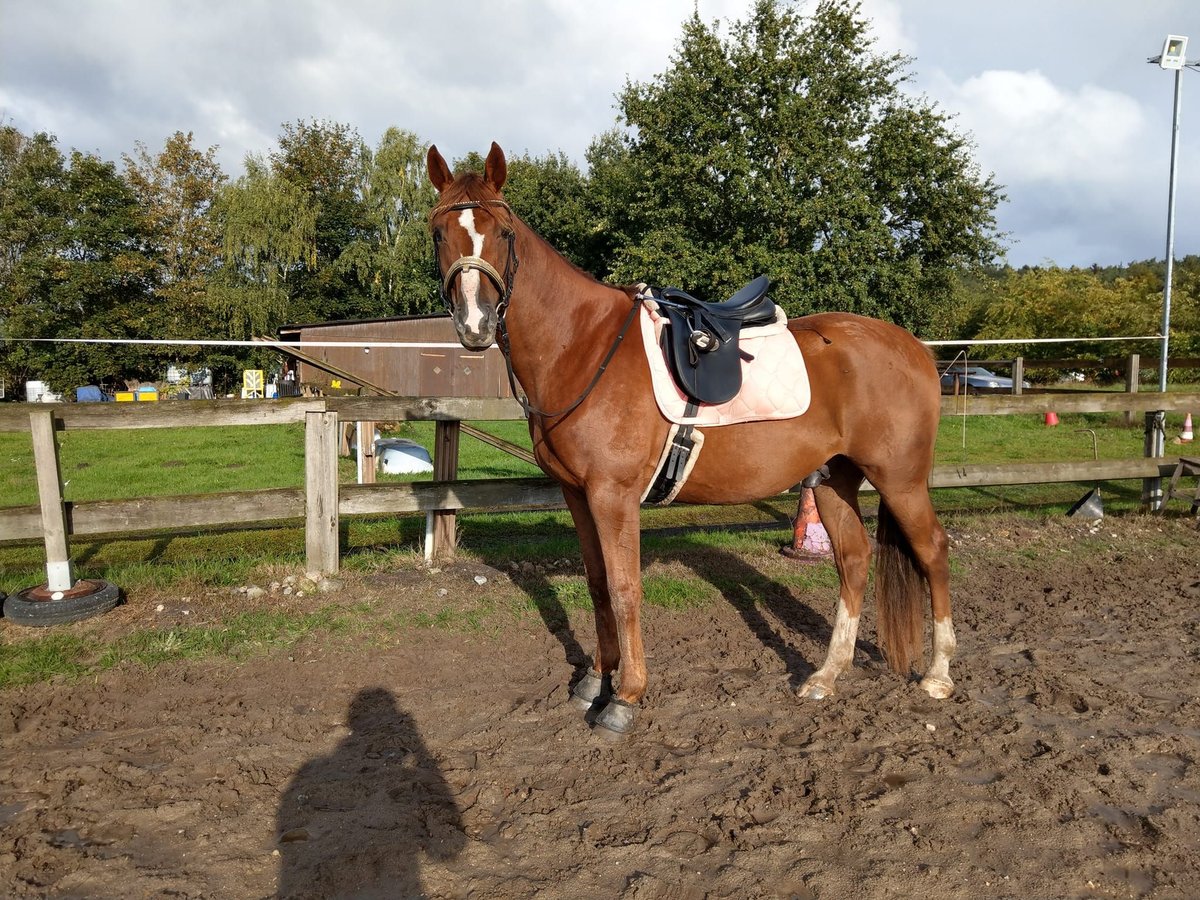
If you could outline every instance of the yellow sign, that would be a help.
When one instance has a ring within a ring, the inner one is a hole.
[[[242,399],[263,399],[265,395],[265,390],[264,386],[265,382],[263,370],[243,370],[243,376]]]

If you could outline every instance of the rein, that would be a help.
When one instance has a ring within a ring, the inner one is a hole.
[[[506,316],[519,263],[515,246],[515,230],[510,223],[505,230],[509,247],[504,276],[481,256],[463,256],[451,264],[444,275],[439,272],[439,296],[444,306],[453,314],[453,307],[449,299],[449,290],[456,276],[463,272],[475,269],[487,276],[500,293],[500,301],[497,305],[497,342],[504,358],[510,387],[526,417],[537,415],[543,418],[555,418],[567,415],[580,406],[593,390],[608,366],[632,324],[641,305],[641,296],[634,298],[630,311],[616,337],[596,372],[581,394],[569,405],[558,411],[548,412],[532,405],[525,394],[518,387],[513,369]],[[467,201],[436,206],[429,214],[431,223],[438,216],[448,212],[492,206],[501,207],[515,218],[510,206],[502,199]],[[439,258],[437,245],[440,239],[434,229],[435,261]]]
[[[521,406],[527,418],[533,413],[543,418],[557,418],[573,412],[590,394],[597,384],[618,349],[635,318],[642,302],[640,297],[635,297],[630,310],[621,328],[596,372],[582,392],[572,403],[560,410],[551,412],[533,406],[518,389],[513,371],[507,328],[504,316],[500,316],[498,323],[498,343],[505,360],[510,386],[515,397]]]

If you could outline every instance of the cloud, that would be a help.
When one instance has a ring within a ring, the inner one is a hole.
[[[1137,101],[1124,94],[1087,84],[1073,91],[1057,85],[1039,71],[990,71],[973,76],[958,86],[945,80],[938,95],[945,108],[956,113],[958,123],[976,138],[980,164],[996,172],[1002,181],[1052,181],[1102,183],[1126,178],[1135,170],[1144,146],[1147,119]]]

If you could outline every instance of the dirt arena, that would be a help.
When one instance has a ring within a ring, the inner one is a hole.
[[[634,736],[618,744],[596,737],[566,700],[568,682],[580,673],[595,632],[586,610],[507,613],[479,629],[412,628],[387,637],[335,634],[236,661],[173,662],[149,670],[127,665],[86,681],[47,683],[0,693],[0,894],[18,897],[166,897],[735,898],[1200,897],[1200,534],[1189,519],[1129,516],[1090,527],[1065,518],[1038,523],[1008,518],[952,531],[958,652],[954,698],[935,702],[881,666],[869,607],[854,673],[842,678],[836,698],[817,704],[797,701],[793,690],[822,658],[837,592],[774,587],[759,576],[784,575],[796,566],[768,548],[750,557],[720,551],[646,559],[647,570],[682,568],[723,585],[713,601],[695,609],[649,608],[644,615],[652,683]],[[518,604],[541,574],[461,562],[432,575],[422,569],[348,580],[336,603],[423,604],[442,590],[466,603]],[[104,629],[145,624],[149,601],[179,611],[179,597],[140,598],[104,617]],[[216,621],[232,604],[227,592],[189,599],[191,621]]]

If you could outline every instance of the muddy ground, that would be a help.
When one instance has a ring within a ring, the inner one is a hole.
[[[833,700],[802,704],[793,690],[822,658],[836,591],[764,588],[756,573],[782,575],[796,565],[767,549],[752,558],[719,551],[699,559],[648,559],[647,569],[684,567],[723,586],[714,600],[696,609],[646,609],[651,686],[634,736],[618,745],[593,734],[567,699],[567,684],[580,674],[595,633],[587,611],[509,614],[476,629],[405,629],[388,637],[329,635],[248,658],[121,667],[85,681],[41,684],[0,693],[0,894],[21,897],[447,897],[494,898],[1200,897],[1200,535],[1189,520],[1129,516],[1091,528],[1066,519],[954,530],[957,694],[935,702],[882,667],[868,611],[854,673],[844,677]],[[416,570],[349,580],[337,603],[425,604],[434,596],[512,603],[544,575],[461,562],[434,574]],[[180,613],[179,597],[133,598],[102,626],[115,629],[152,620],[151,603]],[[232,604],[227,592],[187,600],[193,620],[217,620]]]

